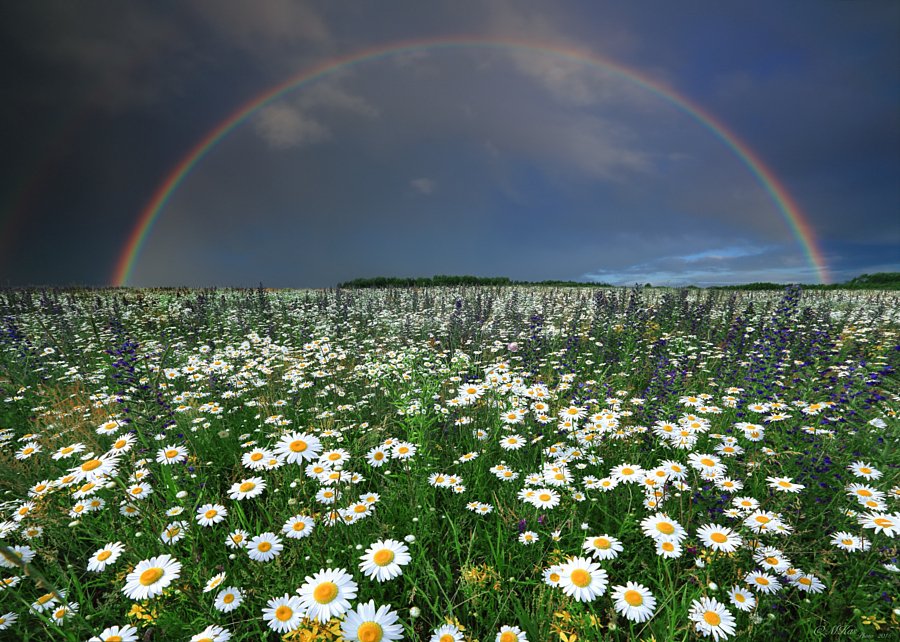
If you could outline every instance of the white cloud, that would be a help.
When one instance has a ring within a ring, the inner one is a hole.
[[[331,135],[327,127],[297,108],[286,103],[279,103],[262,108],[254,119],[255,129],[270,146],[276,149],[283,149],[322,142],[329,139]]]
[[[436,188],[437,184],[435,180],[425,177],[417,178],[410,181],[410,186],[415,190],[421,194],[428,195],[432,194]]]

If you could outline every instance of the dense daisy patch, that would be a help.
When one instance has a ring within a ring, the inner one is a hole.
[[[900,532],[899,297],[891,292],[742,292],[508,287],[363,291],[169,290],[52,291],[8,290],[0,293],[0,636],[26,640],[208,640],[518,642],[654,639],[683,640],[827,639],[836,635],[898,635],[898,536]]]

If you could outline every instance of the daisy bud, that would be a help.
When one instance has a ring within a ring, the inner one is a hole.
[[[68,525],[69,528],[73,528],[77,527],[80,523],[80,521],[76,520],[71,522]]]
[[[719,587],[718,586],[715,582],[709,582],[708,586],[710,590],[714,591],[718,590]]]
[[[187,497],[188,493],[185,491],[180,491],[176,494],[176,498],[181,499]]]
[[[421,614],[421,610],[417,607],[412,607],[409,612],[410,616],[410,617],[414,619],[419,617]]]

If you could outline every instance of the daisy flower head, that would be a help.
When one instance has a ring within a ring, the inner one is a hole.
[[[900,513],[869,513],[858,517],[858,521],[863,528],[870,529],[874,529],[876,533],[883,533],[887,536],[893,538],[900,530]]]
[[[780,590],[782,586],[778,579],[774,576],[767,573],[754,571],[747,574],[744,580],[747,585],[762,593],[774,593]]]
[[[809,593],[820,593],[825,590],[825,585],[817,576],[810,574],[803,574],[791,583],[801,591]]]
[[[832,535],[831,544],[847,552],[868,551],[871,545],[867,539],[854,535],[848,532],[839,531]]]
[[[430,642],[464,642],[463,634],[458,627],[452,624],[445,624],[435,629],[429,641]]]
[[[505,450],[517,450],[521,448],[525,445],[525,441],[521,435],[513,434],[502,438],[500,441],[500,447]]]
[[[495,639],[495,642],[528,642],[526,634],[517,626],[502,625]]]
[[[402,574],[402,568],[412,560],[408,547],[403,543],[390,539],[373,543],[361,558],[360,571],[370,578],[381,582],[398,577]]]
[[[227,587],[219,592],[216,596],[214,604],[214,608],[219,611],[225,613],[235,610],[243,601],[243,595],[239,589],[235,587]]]
[[[263,620],[267,622],[269,628],[279,633],[285,633],[294,630],[300,626],[304,612],[304,608],[300,598],[285,593],[283,596],[268,600],[267,607],[263,609]]]
[[[619,540],[607,534],[591,537],[587,537],[583,543],[582,548],[598,560],[607,560],[616,558],[619,553],[623,551],[623,546]]]
[[[92,555],[88,563],[87,570],[93,572],[102,572],[106,567],[115,563],[118,559],[125,548],[121,542],[117,542],[109,544],[98,550]]]
[[[8,612],[0,616],[0,631],[5,630],[12,626],[18,619],[18,615],[14,612]]]
[[[656,513],[642,520],[641,525],[644,533],[655,540],[670,541],[676,541],[680,543],[686,536],[686,532],[677,521],[673,520],[666,513]]]
[[[71,483],[79,483],[83,481],[93,482],[115,474],[118,464],[118,458],[111,456],[105,456],[98,458],[91,458],[84,461],[78,466],[69,470],[71,477]]]
[[[729,590],[729,597],[731,604],[741,611],[750,611],[756,606],[756,597],[749,591],[739,586],[735,585]]]
[[[314,576],[307,576],[304,583],[298,590],[300,601],[305,610],[306,617],[317,620],[321,623],[326,623],[330,618],[340,616],[350,608],[350,600],[356,597],[358,586],[349,573],[343,569],[329,569],[317,572]]]
[[[139,562],[135,568],[126,578],[126,583],[122,590],[125,595],[130,599],[137,601],[145,600],[157,596],[176,579],[180,576],[182,565],[169,555],[165,554]]]
[[[638,483],[644,478],[645,472],[639,465],[624,463],[613,468],[610,473],[609,477],[619,482],[628,483]]]
[[[562,579],[562,566],[558,564],[555,564],[542,571],[543,581],[548,585],[554,587],[558,587]]]
[[[249,558],[255,561],[266,562],[271,560],[278,556],[284,548],[280,538],[271,532],[265,532],[252,538],[248,543],[246,548]]]
[[[320,441],[316,436],[300,432],[290,432],[283,435],[278,443],[275,447],[275,452],[284,457],[285,461],[290,464],[301,464],[307,461],[317,460],[322,450],[322,445]]]
[[[551,489],[543,488],[536,490],[529,500],[536,508],[540,508],[551,509],[559,505],[560,499],[560,494]]]
[[[104,629],[99,635],[89,638],[87,642],[137,642],[138,638],[138,631],[136,627],[132,626],[113,626]]]
[[[229,497],[234,500],[252,499],[260,495],[266,489],[266,482],[260,477],[254,477],[235,483],[229,488]]]
[[[868,463],[860,461],[857,461],[848,466],[848,470],[857,477],[861,477],[868,480],[878,479],[882,476],[882,472],[881,472]]]
[[[715,640],[726,639],[735,633],[735,618],[728,609],[714,598],[703,597],[698,600],[693,600],[690,607],[689,616],[694,623],[695,627],[700,634],[706,637],[712,636]]]
[[[228,547],[232,549],[236,549],[245,548],[247,544],[247,538],[249,537],[249,533],[241,529],[237,529],[228,534],[225,542]]]
[[[697,536],[705,547],[718,551],[729,553],[734,552],[737,548],[741,546],[743,540],[739,535],[729,528],[715,524],[708,524],[697,529]]]
[[[611,595],[616,612],[625,617],[630,621],[639,623],[649,620],[653,615],[656,604],[656,600],[648,588],[638,583],[628,581],[624,586],[615,586]]]
[[[533,531],[524,531],[519,535],[518,540],[521,543],[525,545],[530,545],[535,543],[540,540],[538,534]]]
[[[207,581],[203,590],[203,593],[207,593],[213,591],[222,584],[226,578],[226,572],[220,572],[212,577]]]
[[[200,632],[192,636],[189,642],[228,642],[231,638],[231,632],[219,625],[209,625]]]
[[[807,487],[804,485],[794,483],[789,477],[767,477],[769,487],[779,492],[798,493]]]
[[[661,557],[668,559],[676,559],[680,557],[683,551],[680,542],[675,540],[665,540],[656,540],[656,554]]]
[[[375,468],[382,467],[389,457],[388,450],[380,446],[370,449],[366,455],[366,459],[369,465]]]
[[[396,459],[405,460],[411,459],[416,453],[416,447],[414,444],[407,442],[399,442],[393,446],[391,453],[392,458]]]
[[[297,515],[288,519],[282,528],[282,532],[287,537],[293,539],[302,539],[312,534],[314,528],[315,522],[313,518],[303,515]]]
[[[561,575],[560,586],[565,594],[573,597],[578,601],[591,601],[605,592],[608,582],[607,573],[596,563],[587,558],[581,557],[572,557],[560,567]]]
[[[178,445],[169,445],[157,451],[156,461],[161,464],[168,465],[182,463],[187,460],[188,452],[186,447]]]
[[[198,507],[196,514],[196,521],[202,526],[212,526],[223,521],[228,513],[227,509],[223,506],[218,504],[212,504],[208,503]]]
[[[376,610],[375,601],[371,600],[364,604],[359,604],[355,609],[348,611],[341,625],[341,631],[344,638],[349,642],[392,642],[402,639],[403,635],[402,625],[398,624],[398,616],[389,605],[381,605]]]

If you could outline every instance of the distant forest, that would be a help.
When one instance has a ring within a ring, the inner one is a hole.
[[[517,281],[504,277],[480,277],[468,275],[438,275],[431,277],[384,277],[360,278],[337,284],[338,288],[347,289],[458,286],[513,286],[520,285],[558,287],[615,287],[606,283],[552,280],[536,281]],[[900,290],[900,272],[883,272],[872,274],[864,274],[843,283],[824,285],[802,285],[806,289],[828,290],[832,289],[879,290]],[[705,289],[731,290],[782,290],[787,284],[758,282],[740,285],[712,286]],[[649,284],[634,284],[639,287],[653,287]],[[687,286],[694,289],[698,286]]]

